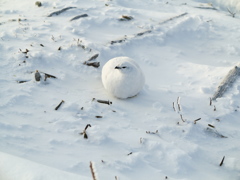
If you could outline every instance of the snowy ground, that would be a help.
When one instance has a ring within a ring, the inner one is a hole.
[[[227,179],[240,180],[240,120],[240,79],[236,81],[233,87],[210,106],[209,98],[213,95],[219,84],[230,69],[239,64],[240,46],[240,14],[233,18],[223,6],[228,4],[215,0],[212,7],[206,1],[180,0],[146,0],[142,1],[136,0],[74,0],[42,1],[42,7],[35,6],[35,2],[14,0],[0,0],[0,119],[0,180],[27,180],[92,179],[89,164],[93,162],[99,180],[109,180],[113,179],[124,180],[155,180],[163,179],[178,180]],[[136,60],[141,67],[146,77],[146,84],[138,96],[125,100],[116,99],[105,91],[101,82],[101,69],[108,60],[118,56],[127,56]],[[40,82],[33,80],[35,70],[57,76]],[[99,69],[82,64],[95,54],[100,54],[93,62],[100,62]],[[46,17],[50,14],[66,7],[75,7],[56,16]],[[87,130],[88,139],[84,139],[80,134],[88,123],[92,125]],[[118,21],[123,15],[134,17],[131,21]],[[96,99],[112,101],[111,105],[98,103]],[[74,16],[89,14],[77,20],[70,21]],[[125,42],[110,44],[114,40],[125,39]],[[56,112],[55,107],[63,100],[65,101]],[[139,37],[135,34],[151,30]],[[225,155],[223,166],[219,165]],[[180,105],[180,112],[177,106],[177,98]],[[195,125],[194,120],[201,118]],[[28,81],[22,84],[17,81]]]

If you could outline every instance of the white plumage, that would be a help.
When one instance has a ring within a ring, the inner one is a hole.
[[[110,93],[116,97],[119,98],[123,99],[135,96],[136,95],[141,91],[145,82],[145,78],[143,73],[139,66],[133,59],[126,57],[117,57],[112,59],[111,59],[103,66],[102,73],[102,82],[105,89]]]

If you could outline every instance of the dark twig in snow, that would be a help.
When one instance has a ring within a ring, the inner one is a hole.
[[[99,55],[100,54],[96,54],[94,55],[87,60],[87,61],[91,61],[96,59]]]
[[[54,15],[58,15],[70,9],[77,8],[75,7],[66,7],[68,8],[64,8],[58,11],[53,12],[46,17],[52,17]]]
[[[208,124],[209,127],[214,128],[216,127],[210,124]]]
[[[59,108],[62,104],[63,102],[64,104],[64,100],[63,99],[55,109],[56,110],[60,109]]]
[[[69,20],[71,21],[76,20],[81,18],[88,17],[88,14],[84,14],[76,16]]]
[[[224,155],[223,159],[222,159],[220,164],[218,165],[221,166],[222,166],[224,162],[225,158],[225,157]]]
[[[184,123],[185,121],[183,118],[182,114],[180,114],[181,119]]]
[[[175,107],[175,103],[173,101],[173,110],[176,111]]]
[[[96,68],[98,68],[100,66],[100,62],[89,62],[85,61],[83,64],[88,66],[92,66]]]
[[[228,7],[227,9],[229,13],[230,13],[233,18],[235,17],[236,13],[236,12],[231,11]]]
[[[84,131],[80,133],[80,135],[84,135],[84,138],[87,139],[88,139],[88,134],[87,136],[86,130],[89,129],[87,128],[92,126],[89,124],[87,124],[84,130],[82,130]]]
[[[201,118],[197,118],[199,119],[194,120],[194,124],[196,124],[197,121],[201,120]]]
[[[212,104],[212,98],[210,96],[210,107]]]
[[[90,168],[93,180],[97,180],[95,170],[91,161],[90,162]]]
[[[108,100],[109,101],[103,100],[97,100],[98,104],[99,103],[110,105],[112,104],[112,102]],[[94,97],[92,101],[96,100],[95,99]]]

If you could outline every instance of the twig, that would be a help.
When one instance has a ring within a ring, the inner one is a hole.
[[[97,100],[98,104],[99,103],[110,105],[112,104],[112,102],[108,100],[109,101],[103,100]],[[95,98],[94,99],[95,101]]]
[[[146,131],[147,134],[157,134],[158,132],[158,130],[155,131],[157,132],[154,132]]]
[[[210,124],[208,124],[209,127],[214,128],[216,127]]]
[[[134,153],[132,152],[131,152],[127,154],[128,156]]]
[[[182,114],[180,114],[181,119],[184,123],[185,121],[183,118]]]
[[[96,176],[92,162],[90,160],[90,168],[93,180],[97,180]]]
[[[176,111],[175,107],[175,103],[173,101],[173,110]]]
[[[210,96],[210,107],[212,104],[212,98]]]
[[[201,120],[201,118],[197,118],[199,119],[194,120],[194,124],[196,124],[197,121]]]
[[[216,111],[216,106],[214,104],[214,111]]]
[[[97,118],[102,118],[104,116],[94,116]]]
[[[99,55],[100,54],[96,54],[94,55],[90,58],[86,61],[91,61],[96,59]]]
[[[87,135],[86,131],[88,127],[92,127],[91,126],[90,124],[87,124],[84,130],[82,130],[84,131],[80,133],[80,135],[84,135],[84,138],[87,139],[88,139],[88,135]]]
[[[122,15],[122,18],[119,19],[119,21],[129,21],[133,19],[133,17],[132,16]]]
[[[19,80],[21,81],[17,81],[17,83],[25,83],[30,81],[28,80]]]
[[[230,13],[233,18],[235,17],[236,13],[236,12],[231,11],[228,7],[227,9],[229,13]]]
[[[218,165],[221,166],[222,166],[225,159],[225,156],[224,156],[220,164]]]
[[[180,101],[180,97],[178,97],[177,100],[178,110],[181,111]]]
[[[98,68],[100,66],[100,62],[89,62],[85,61],[83,64],[88,66],[92,66],[96,68]]]
[[[84,14],[76,16],[69,20],[71,21],[79,19],[84,17],[88,17],[88,14]]]
[[[64,101],[63,99],[55,109],[56,110],[58,110],[60,106],[61,106]]]
[[[64,8],[58,11],[53,12],[46,17],[52,17],[54,15],[58,15],[70,9],[75,8],[77,7],[66,7],[68,8]]]

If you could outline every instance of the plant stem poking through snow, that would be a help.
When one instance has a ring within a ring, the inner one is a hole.
[[[85,61],[83,64],[88,66],[92,66],[96,68],[98,68],[100,66],[100,62],[89,62]]]
[[[53,12],[46,17],[52,17],[54,15],[58,15],[70,9],[75,8],[77,7],[66,7],[68,8],[64,8],[58,11]]]
[[[63,99],[55,109],[56,110],[60,109],[59,108],[62,104],[63,102],[64,104],[64,100]]]
[[[225,156],[224,156],[220,164],[218,165],[221,166],[222,166],[224,162],[225,158]]]
[[[93,180],[97,180],[95,170],[91,161],[90,162],[90,168]]]
[[[214,111],[216,111],[216,106],[214,104]]]
[[[131,152],[127,154],[128,156],[133,154],[133,152]]]
[[[178,110],[181,111],[180,101],[180,97],[178,97],[177,100]]]
[[[99,55],[100,54],[96,54],[94,55],[90,58],[86,61],[91,61],[96,59]]]
[[[236,13],[236,12],[231,11],[228,7],[227,9],[228,11],[233,18],[235,17]]]
[[[157,134],[158,132],[158,130],[155,131],[157,132],[154,132],[146,131],[147,134]]]
[[[82,133],[79,134],[82,135],[83,135],[85,139],[88,139],[88,134],[87,136],[86,129],[87,131],[88,127],[91,127],[90,123],[89,125],[88,123]]]
[[[176,111],[175,107],[175,103],[173,101],[173,110]]]
[[[212,104],[212,98],[210,96],[210,107]]]
[[[196,124],[197,121],[201,120],[201,118],[197,118],[199,119],[194,120],[194,124]]]
[[[214,128],[216,127],[210,124],[208,124],[209,127]]]
[[[181,119],[184,123],[185,121],[183,118],[182,114],[180,114]]]
[[[98,104],[99,103],[110,105],[112,104],[112,102],[108,100],[109,101],[103,100],[97,100]],[[95,99],[94,97],[92,101],[96,100]]]

